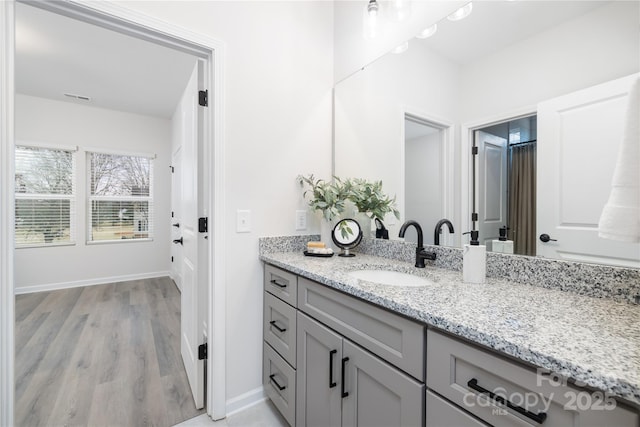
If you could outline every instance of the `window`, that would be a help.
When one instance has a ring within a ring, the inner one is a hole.
[[[18,145],[15,151],[15,243],[17,247],[49,246],[75,243],[75,148],[68,149]]]
[[[149,239],[153,237],[153,199],[152,195],[153,169],[152,158],[145,156],[118,155],[94,152],[87,152],[87,160],[89,176],[88,185],[88,242],[109,241],[120,241],[134,239]]]

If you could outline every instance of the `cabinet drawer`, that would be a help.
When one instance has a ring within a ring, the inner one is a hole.
[[[298,289],[298,308],[313,317],[385,360],[391,363],[419,380],[424,381],[424,347],[425,337],[424,326],[359,300],[303,278],[299,278]]]
[[[265,291],[264,296],[264,330],[263,334],[264,338],[292,367],[296,368],[296,310],[292,307]]]
[[[488,425],[480,421],[456,406],[434,394],[428,389],[426,400],[426,427],[488,427]]]
[[[265,342],[264,344],[263,367],[263,385],[266,393],[276,407],[291,426],[295,424],[295,403],[296,395],[295,391],[296,377],[296,373],[280,355]]]
[[[293,274],[268,264],[266,264],[264,271],[264,286],[265,290],[281,299],[291,305],[295,307],[297,296],[297,276]]]
[[[427,386],[466,410],[494,426],[539,426],[543,423],[544,427],[563,426],[583,427],[588,426],[638,426],[638,413],[627,409],[598,392],[580,389],[567,384],[554,375],[518,364],[435,331],[427,330]],[[487,397],[490,393],[505,399],[503,403]]]

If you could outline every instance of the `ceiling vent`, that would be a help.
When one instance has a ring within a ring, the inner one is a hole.
[[[86,101],[87,102],[91,101],[91,98],[86,96],[74,94],[66,93],[64,93],[64,96],[70,98],[82,101]]]

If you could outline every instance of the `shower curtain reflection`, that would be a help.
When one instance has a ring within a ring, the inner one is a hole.
[[[534,256],[536,249],[536,140],[509,145],[509,160],[510,164],[508,181],[509,185],[508,206],[508,213],[510,232],[514,242],[514,253]]]

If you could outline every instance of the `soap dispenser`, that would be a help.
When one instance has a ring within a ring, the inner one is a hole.
[[[471,238],[470,243],[464,245],[463,254],[463,281],[466,283],[485,283],[486,275],[486,245],[480,245],[478,240],[479,234],[478,230],[474,230],[463,234],[470,234]]]

